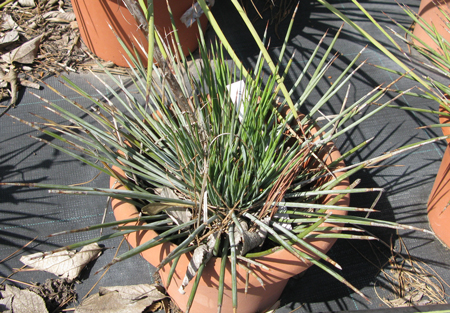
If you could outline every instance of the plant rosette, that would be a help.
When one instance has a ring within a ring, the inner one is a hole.
[[[251,264],[248,260],[241,260],[237,269],[237,279],[238,301],[237,312],[263,312],[274,304],[278,300],[288,281],[292,277],[308,269],[313,264],[307,260],[302,261],[285,249],[279,249],[271,254],[261,257],[254,258],[255,264]],[[218,290],[221,264],[221,258],[211,257],[202,273],[195,297],[189,312],[211,312],[217,309]],[[185,289],[183,295],[179,290],[193,254],[188,252],[179,258],[171,283],[167,286],[168,277],[173,262],[167,264],[159,270],[162,282],[166,288],[168,293],[182,311],[186,311],[192,287],[192,281]],[[174,243],[167,242],[140,253],[149,263],[156,267],[177,247]],[[138,217],[140,213],[134,205],[117,199],[112,199],[111,203],[115,217],[117,221]],[[231,265],[228,260],[226,269],[222,312],[233,312],[232,295],[231,285],[232,287]],[[156,238],[159,234],[152,230],[136,232],[126,235],[126,240],[134,248]],[[337,238],[329,238],[323,239],[316,238],[304,240],[323,253],[327,253],[335,242]],[[321,156],[328,165],[342,156],[337,149],[332,150],[333,144],[329,142]],[[347,177],[332,189],[340,190],[349,188],[349,181]],[[350,195],[346,194],[334,205],[348,206],[350,201]],[[125,188],[112,176],[110,182],[110,187],[121,190]],[[297,244],[294,246],[317,260],[320,258]],[[348,211],[340,210],[330,210],[326,212],[333,215],[345,215]],[[321,227],[338,227],[343,225],[324,222]],[[321,201],[325,204],[333,199],[335,195],[328,195]],[[117,168],[112,168],[117,174],[123,176],[123,171]],[[341,160],[335,168],[343,168],[345,163]],[[137,225],[135,221],[122,226]],[[346,172],[337,172],[337,178]],[[314,129],[312,135],[318,130]],[[329,232],[339,232],[333,230]]]

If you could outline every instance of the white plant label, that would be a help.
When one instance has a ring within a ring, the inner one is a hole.
[[[248,94],[246,94],[245,89],[245,81],[241,80],[226,86],[230,94],[231,99],[235,106],[236,111],[239,115],[239,119],[241,123],[242,122],[244,114],[245,114],[245,110],[242,99],[243,101],[244,97],[248,98]]]

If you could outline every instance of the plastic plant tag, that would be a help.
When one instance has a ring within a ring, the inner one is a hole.
[[[203,11],[198,3],[196,3],[190,7],[181,17],[180,20],[185,24],[187,28],[191,27],[196,21],[204,12]],[[210,1],[206,1],[209,7],[213,7],[215,0],[208,0]]]
[[[244,96],[248,97],[248,95],[245,95],[245,81],[241,80],[226,86],[230,94],[230,97],[235,106],[236,111],[239,115],[239,119],[241,123],[242,122],[245,112],[245,110],[242,99],[243,101]]]
[[[199,18],[203,13],[203,11],[198,3],[196,3],[188,9],[182,16],[180,19],[188,28],[194,24],[197,18]]]

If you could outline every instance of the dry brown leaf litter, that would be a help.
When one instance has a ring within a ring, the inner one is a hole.
[[[170,309],[170,304],[163,288],[157,285],[144,284],[127,286],[100,287],[98,293],[89,297],[73,309],[64,309],[67,305],[75,302],[76,294],[74,288],[74,283],[64,279],[48,279],[44,284],[22,289],[15,286],[9,285],[0,286],[0,308],[2,312],[17,313],[38,313],[72,311],[79,313],[130,313],[155,312],[163,309],[168,313]]]
[[[91,57],[97,58],[86,53],[87,49],[80,37],[78,27],[70,0],[16,0],[8,4],[0,10],[0,54],[2,58],[0,64],[0,101],[7,98],[10,102],[2,107],[9,109],[17,105],[19,88],[25,87],[39,89],[37,79],[41,79],[50,75],[57,75],[62,72],[78,72],[87,69],[98,71],[103,71]],[[289,13],[295,5],[295,1],[279,0],[276,6],[277,10],[274,10],[273,1],[267,1],[264,10],[269,9],[272,13],[271,21],[278,25]],[[24,43],[39,39],[39,44],[33,49],[28,51],[27,59],[33,59],[32,63],[6,55],[15,49],[21,47]],[[128,75],[127,70],[116,66],[111,62],[107,62],[97,59],[114,74]],[[0,113],[1,117],[5,113]]]
[[[28,288],[37,294],[42,297],[46,304],[46,306],[49,312],[56,312],[64,308],[69,304],[75,301],[77,295],[75,289],[75,283],[71,282],[66,279],[47,279],[43,284],[37,283],[32,287]]]
[[[130,313],[153,312],[161,308],[161,300],[167,298],[162,287],[156,285],[144,284],[139,285],[106,287],[100,287],[98,293],[91,296],[83,301],[80,305],[75,308],[75,313],[92,313],[96,312],[101,313]]]
[[[6,98],[10,102],[2,107],[13,107],[17,106],[19,88],[25,87],[39,89],[40,87],[38,80],[51,75],[58,75],[62,72],[78,72],[88,69],[101,72],[101,69],[88,53],[88,49],[80,38],[78,27],[70,0],[18,0],[10,3],[0,10],[0,101]],[[112,71],[113,73],[124,74],[128,73],[125,69],[117,67],[110,63],[97,59],[107,67],[115,67]]]
[[[4,280],[0,286],[0,309],[10,313],[57,312],[67,311],[66,307],[76,305],[75,279],[84,266],[94,259],[98,257],[102,250],[97,243],[84,246],[79,252],[64,250],[65,251],[39,253],[31,254],[21,258],[22,262],[33,266],[35,270],[42,270],[64,277],[56,279],[48,279],[42,284],[31,284],[14,280],[9,277]],[[68,310],[83,313],[91,312],[102,313],[111,313],[115,312],[128,313],[155,312],[164,309],[169,313],[170,307],[170,302],[162,287],[158,285],[140,284],[142,285],[106,287],[100,287],[98,293],[84,300],[82,304],[73,309]],[[6,281],[27,286],[24,290],[8,284],[2,284]]]
[[[393,292],[394,296],[387,298],[379,296],[376,287],[375,290],[379,298],[389,307],[398,307],[419,306],[439,304],[447,304],[446,297],[445,286],[450,287],[431,267],[424,262],[410,255],[408,249],[400,236],[398,242],[399,247],[396,249],[392,248],[387,268],[381,270],[388,284]],[[402,253],[407,255],[403,257]]]
[[[0,66],[3,73],[15,72],[16,80],[3,81],[1,96],[12,98],[11,105],[15,106],[17,87],[14,91],[14,84],[19,87],[22,81],[28,81],[35,84],[36,78],[41,78],[53,74],[58,74],[63,71],[76,70],[76,65],[86,60],[87,56],[83,51],[81,46],[75,20],[70,1],[39,0],[28,3],[23,1],[15,1],[5,6],[0,13],[0,52],[2,56]],[[64,14],[62,17],[57,14]]]
[[[2,300],[5,310],[6,311],[14,313],[44,313],[48,312],[46,305],[44,301],[40,296],[33,292],[27,289],[21,289],[17,287],[9,285],[5,285],[4,290],[0,291],[0,296]]]

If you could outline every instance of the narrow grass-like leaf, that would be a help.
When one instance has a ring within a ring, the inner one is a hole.
[[[218,313],[221,313],[222,304],[223,302],[223,298],[225,279],[225,275],[226,267],[228,259],[228,250],[230,246],[230,242],[229,238],[225,238],[221,256],[221,262],[219,275],[218,294]]]
[[[199,267],[194,281],[192,285],[191,293],[190,293],[186,307],[186,313],[188,313],[189,312],[195,297],[200,280],[202,276],[201,276],[206,264],[204,261]]]
[[[209,218],[207,222],[201,224],[181,243],[164,258],[161,263],[157,266],[157,270],[161,269],[163,267],[172,260],[177,257],[179,252],[193,242],[195,238],[204,228],[218,218],[216,217],[218,216],[211,216],[213,217]],[[194,222],[197,222],[197,220],[193,220],[188,223]]]
[[[230,256],[231,266],[232,288],[232,302],[233,312],[236,312],[238,303],[237,302],[237,269],[236,248],[236,244],[234,235],[235,229],[235,224],[230,224],[229,229],[228,237],[230,246]]]

